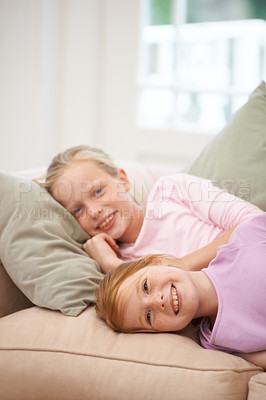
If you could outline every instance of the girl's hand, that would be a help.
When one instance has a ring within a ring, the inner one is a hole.
[[[111,271],[124,262],[118,258],[115,252],[119,248],[114,239],[109,236],[109,235],[105,233],[100,234],[96,235],[87,241],[83,246],[83,248],[88,255],[96,261],[98,262],[103,272],[107,273]]]

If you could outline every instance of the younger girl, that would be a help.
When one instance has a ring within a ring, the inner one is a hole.
[[[202,270],[189,272],[183,269],[179,261],[165,256],[149,256],[134,262],[123,264],[114,271],[106,276],[100,284],[96,306],[97,313],[115,330],[125,332],[148,331],[179,331],[186,327],[194,318],[203,317],[200,328],[200,337],[201,343],[205,348],[224,351],[238,355],[266,369],[266,271],[265,267],[266,253],[266,212],[238,226],[231,236],[227,245],[219,247],[216,258],[210,263],[209,267]]]
[[[116,167],[108,155],[99,149],[83,146],[77,146],[57,155],[53,160],[48,170],[44,185],[57,201],[63,205],[77,220],[86,232],[93,237],[84,244],[85,251],[98,262],[104,272],[110,271],[117,267],[123,260],[133,260],[150,253],[167,253],[179,257],[184,257],[183,261],[192,269],[200,269],[208,265],[209,261],[215,257],[218,245],[226,243],[231,232],[236,225],[262,212],[256,207],[212,185],[210,181],[185,174],[175,174],[160,178],[152,189],[146,204],[142,205],[137,204],[130,194],[130,183],[125,171]],[[192,253],[207,246],[208,252],[205,250]]]

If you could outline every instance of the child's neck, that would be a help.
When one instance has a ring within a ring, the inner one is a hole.
[[[189,274],[197,290],[199,298],[199,305],[197,313],[195,318],[202,317],[209,317],[211,321],[212,327],[215,321],[218,309],[218,299],[216,291],[214,286],[211,281],[205,273],[201,271],[194,271]]]
[[[142,227],[144,219],[145,213],[145,207],[140,206],[136,203],[134,202],[132,206],[131,213],[130,217],[131,217],[130,225],[129,226],[127,230],[124,234],[119,240],[120,242],[129,243],[135,243],[138,237]]]

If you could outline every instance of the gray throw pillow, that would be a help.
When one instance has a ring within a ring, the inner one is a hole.
[[[222,131],[205,147],[201,153],[184,171],[184,172],[212,180],[218,186],[226,189],[238,196],[256,205],[266,212],[266,85],[263,81],[251,94],[248,100],[234,115]]]
[[[97,263],[88,257],[82,249],[82,243],[88,239],[87,233],[82,229],[73,216],[69,213],[49,195],[47,191],[28,179],[19,178],[5,173],[0,173],[0,204],[1,208],[0,215],[0,257],[8,274],[21,291],[36,305],[60,311],[67,315],[76,316],[94,301],[94,292],[103,276]]]

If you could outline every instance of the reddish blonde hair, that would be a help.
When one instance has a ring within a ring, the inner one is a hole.
[[[102,280],[96,293],[96,311],[99,317],[103,319],[113,330],[124,332],[133,332],[130,330],[126,330],[122,328],[123,316],[123,308],[119,312],[119,299],[117,295],[119,288],[126,279],[147,266],[158,265],[169,265],[178,267],[184,269],[180,261],[176,258],[161,254],[159,255],[149,255],[132,262],[123,263],[113,271],[105,276],[103,280]]]

